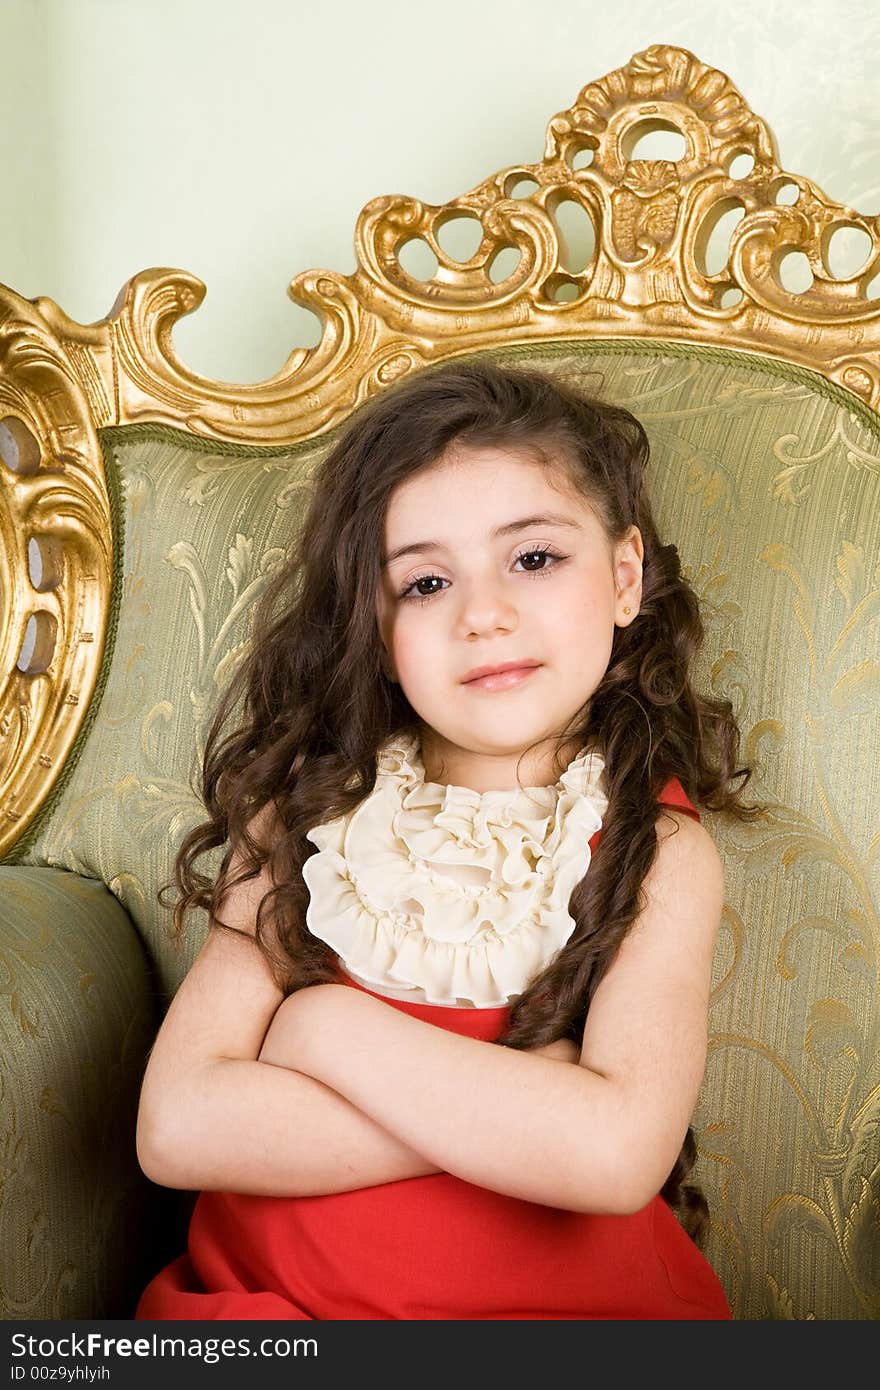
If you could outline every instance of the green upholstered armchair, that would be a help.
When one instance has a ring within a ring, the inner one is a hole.
[[[105,321],[80,326],[49,299],[26,300],[0,287],[0,1092],[0,1316],[6,1319],[128,1317],[152,1272],[183,1249],[194,1195],[155,1187],[138,1169],[134,1131],[141,1078],[161,1018],[204,938],[208,922],[194,919],[183,950],[169,941],[170,911],[156,900],[184,832],[203,817],[193,788],[210,712],[247,640],[251,605],[275,567],[308,491],[311,471],[356,405],[403,375],[455,354],[539,364],[623,403],[643,421],[653,446],[650,485],[660,524],[703,602],[707,633],[696,674],[704,689],[733,700],[764,819],[746,827],[703,814],[726,863],[726,902],[717,950],[706,1074],[695,1115],[699,1177],[713,1214],[707,1250],[739,1319],[862,1319],[880,1316],[880,893],[880,305],[876,300],[880,223],[832,202],[807,178],[782,172],[772,134],[728,79],[684,50],[655,46],[589,87],[549,123],[543,160],[505,169],[443,207],[394,196],[369,202],[356,225],[356,273],[310,272],[295,279],[290,294],[322,319],[319,346],[295,351],[279,375],[257,385],[229,386],[195,375],[174,355],[171,327],[201,302],[205,287],[184,272],[150,269],[127,283]],[[865,234],[866,262],[849,277],[831,273],[828,247],[838,226]],[[638,158],[639,139],[659,128],[679,132],[678,158]],[[783,285],[785,255],[802,255],[811,283],[796,293]],[[428,245],[438,265],[421,280],[404,267],[415,241]],[[560,231],[574,216],[587,228],[583,246]],[[469,250],[453,256],[449,236],[467,233]]]

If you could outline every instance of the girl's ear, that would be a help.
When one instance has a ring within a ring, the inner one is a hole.
[[[619,544],[616,551],[615,568],[616,597],[615,608],[615,624],[624,627],[629,626],[638,614],[641,602],[643,574],[644,547],[640,531],[634,525],[625,540]]]

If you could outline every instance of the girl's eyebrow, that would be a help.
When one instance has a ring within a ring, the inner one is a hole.
[[[491,539],[510,534],[535,525],[551,525],[579,529],[578,523],[561,514],[555,513],[544,513],[514,520],[493,529],[490,534]],[[396,560],[407,554],[418,554],[450,548],[438,541],[419,541],[399,547],[390,552],[383,562],[383,568],[387,568]]]

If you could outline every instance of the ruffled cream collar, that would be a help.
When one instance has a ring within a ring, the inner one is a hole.
[[[589,840],[600,827],[608,803],[603,788],[604,759],[583,748],[554,786],[477,792],[464,787],[426,782],[417,735],[402,734],[390,738],[379,752],[376,787],[351,813],[310,830],[306,836],[320,851],[307,859],[302,872],[311,896],[306,918],[309,931],[334,948],[344,969],[377,993],[447,1006],[498,1007],[519,996],[569,938],[575,925],[567,910],[570,894],[591,863]]]

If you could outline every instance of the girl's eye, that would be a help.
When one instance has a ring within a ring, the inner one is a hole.
[[[424,603],[428,601],[441,591],[436,589],[429,593],[413,592],[418,586],[437,580],[444,582],[440,576],[428,574],[415,579],[398,594],[401,601]],[[532,547],[519,553],[516,557],[517,561],[531,559],[535,557],[542,561],[547,558],[557,562],[565,558],[553,551],[548,547]],[[540,568],[528,569],[524,572],[533,577],[544,577],[550,574],[556,566],[548,567],[542,563]]]

